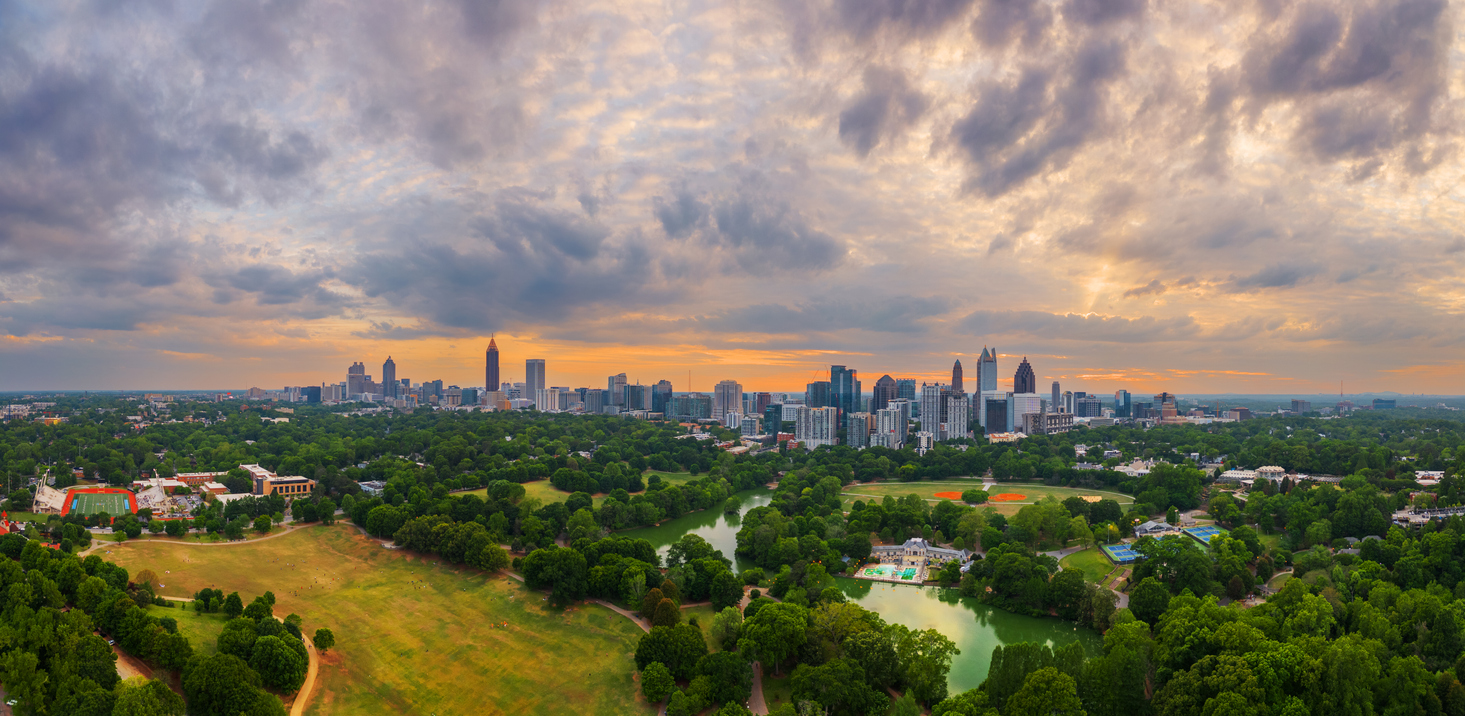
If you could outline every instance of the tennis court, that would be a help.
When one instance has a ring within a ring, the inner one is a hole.
[[[1113,563],[1118,564],[1123,564],[1138,561],[1144,559],[1143,555],[1138,552],[1131,549],[1129,545],[1121,544],[1117,545],[1105,545],[1101,548]]]
[[[135,513],[135,499],[131,492],[124,490],[73,490],[67,496],[63,515],[74,514],[88,515],[103,513],[114,516]]]
[[[1218,527],[1209,525],[1205,526],[1185,528],[1181,531],[1199,541],[1204,545],[1208,545],[1211,539],[1218,535],[1226,533],[1226,531]]]

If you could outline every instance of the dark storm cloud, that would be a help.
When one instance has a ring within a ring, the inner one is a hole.
[[[1148,295],[1158,295],[1166,292],[1167,288],[1158,278],[1145,285],[1132,288],[1125,291],[1122,295],[1125,298],[1129,298],[1140,297]]]
[[[939,298],[907,296],[888,296],[876,298],[856,298],[840,301],[818,301],[795,304],[756,304],[694,319],[687,319],[690,327],[713,332],[762,333],[823,333],[851,329],[904,334],[923,333],[928,329],[924,322],[947,311],[949,303]]]
[[[1063,15],[1066,20],[1092,26],[1102,25],[1139,16],[1145,8],[1145,0],[1067,0],[1063,7]]]
[[[1047,4],[1041,0],[985,0],[972,24],[972,33],[979,43],[990,48],[1003,48],[1014,40],[1021,39],[1024,44],[1031,44],[1038,40],[1051,24],[1053,13]]]
[[[1308,264],[1276,264],[1264,268],[1250,275],[1231,279],[1231,290],[1237,292],[1245,292],[1258,289],[1290,288],[1320,273],[1319,266]]]
[[[979,88],[973,108],[951,128],[950,140],[973,170],[966,187],[994,197],[1002,195],[1043,171],[1062,168],[1079,148],[1098,130],[1104,119],[1107,85],[1121,75],[1125,62],[1125,47],[1114,40],[1092,39],[1077,50],[1060,73],[1031,66],[1010,82],[990,82]]]
[[[918,36],[928,36],[941,30],[964,15],[973,4],[973,0],[836,0],[833,5],[834,16],[846,30],[858,38],[868,37],[885,28],[890,28],[903,35]]]
[[[494,330],[514,322],[559,321],[579,309],[608,303],[624,307],[643,295],[654,296],[654,261],[636,241],[624,240],[608,247],[608,231],[578,213],[546,206],[529,197],[513,196],[494,202],[490,210],[476,213],[472,204],[454,204],[397,207],[387,211],[401,226],[339,273],[341,279],[398,311],[423,318],[426,325],[411,330],[444,333],[462,330]],[[420,233],[417,215],[451,217],[427,235]],[[448,237],[460,231],[471,232],[473,240],[454,241]],[[463,214],[462,229],[456,228],[457,214]]]
[[[718,204],[712,212],[717,230],[704,232],[704,240],[729,251],[745,270],[765,270],[772,268],[783,271],[818,271],[835,267],[844,261],[848,250],[844,241],[810,227],[799,214],[781,203],[742,197]]]
[[[256,264],[239,269],[225,279],[228,285],[237,290],[256,294],[259,302],[266,305],[280,305],[298,302],[308,297],[322,299],[329,303],[336,302],[320,288],[321,282],[329,277],[329,272],[300,271],[296,272],[284,267],[268,264]]]
[[[871,66],[865,70],[863,92],[839,115],[839,136],[842,142],[864,158],[878,145],[895,138],[923,115],[929,105],[929,99],[912,87],[901,71]]]
[[[973,336],[1014,335],[1040,336],[1051,339],[1122,343],[1141,343],[1167,341],[1189,340],[1198,336],[1200,331],[1194,320],[1188,316],[1176,318],[1141,317],[1137,318],[1073,314],[1055,314],[1037,311],[982,311],[971,312],[960,325]]]
[[[689,193],[679,192],[671,201],[659,196],[654,199],[654,212],[669,237],[677,238],[684,237],[687,233],[701,224],[706,218],[708,211],[706,206]]]
[[[1456,133],[1454,127],[1440,125],[1434,113],[1447,93],[1447,71],[1452,22],[1444,0],[1380,0],[1376,2],[1299,4],[1294,12],[1282,16],[1247,52],[1240,66],[1243,87],[1251,97],[1250,111],[1255,113],[1273,102],[1294,101],[1302,114],[1295,140],[1320,161],[1365,160],[1407,145],[1404,167],[1415,174],[1429,167],[1414,161],[1426,152],[1412,143],[1432,133]],[[1365,178],[1382,167],[1382,161],[1364,162],[1355,169],[1355,179]]]

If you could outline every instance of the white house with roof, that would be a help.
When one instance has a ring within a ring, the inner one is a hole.
[[[954,560],[965,562],[971,559],[972,551],[964,549],[959,550],[931,545],[922,538],[914,537],[899,545],[885,545],[872,547],[872,555],[883,561],[912,560],[935,563],[944,563]]]

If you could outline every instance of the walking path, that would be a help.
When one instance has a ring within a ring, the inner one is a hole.
[[[316,649],[308,635],[302,632],[302,638],[307,648],[308,656],[308,669],[305,680],[296,695],[289,716],[302,716],[314,686],[318,671],[319,659]]]
[[[253,544],[283,536],[299,529],[316,526],[320,526],[320,522],[301,524],[287,524],[267,535],[251,539],[232,541],[228,540],[216,542],[193,542],[163,537],[152,537],[131,539],[121,542],[93,540],[93,545],[78,553],[78,557],[83,557],[102,548],[119,546],[134,542],[151,542],[206,547],[218,547]]]
[[[754,662],[752,665],[753,671],[752,694],[749,700],[748,706],[751,713],[757,716],[766,716],[769,712],[763,693],[762,684],[762,671],[760,662]]]

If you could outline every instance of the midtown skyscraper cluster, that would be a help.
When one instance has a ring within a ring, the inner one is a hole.
[[[999,388],[999,354],[995,348],[983,347],[970,380],[959,357],[951,365],[949,381],[935,382],[881,375],[866,395],[857,368],[842,364],[830,365],[827,378],[809,382],[802,393],[750,391],[735,379],[719,380],[709,394],[688,390],[677,392],[669,379],[647,384],[622,372],[607,376],[605,386],[551,386],[546,359],[525,358],[523,381],[503,380],[497,338],[491,338],[484,353],[484,385],[476,386],[447,385],[440,379],[418,381],[398,376],[398,366],[389,355],[383,363],[378,381],[359,360],[348,367],[344,382],[285,389],[306,402],[365,402],[403,410],[429,406],[446,409],[517,410],[603,414],[715,424],[735,430],[748,439],[792,441],[807,447],[834,445],[898,448],[913,443],[921,450],[936,442],[985,435],[992,439],[1067,431],[1077,423],[1106,424],[1119,420],[1166,422],[1223,418],[1200,410],[1181,416],[1172,395],[1163,392],[1151,401],[1135,401],[1127,390],[1119,390],[1110,402],[1081,391],[1064,391],[1056,379],[1046,394],[1037,393],[1038,374],[1025,356],[1012,372],[1011,391]]]

